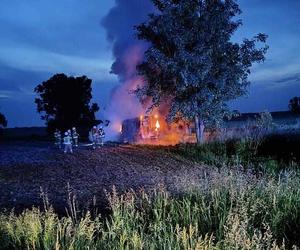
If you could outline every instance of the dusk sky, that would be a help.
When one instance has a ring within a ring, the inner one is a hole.
[[[49,78],[56,73],[63,73],[77,76],[85,74],[93,80],[93,93],[94,99],[103,110],[108,106],[111,90],[118,85],[118,78],[109,72],[113,61],[112,44],[107,39],[106,31],[101,24],[101,21],[115,5],[115,0],[1,0],[0,21],[0,112],[5,114],[9,123],[9,127],[22,126],[40,126],[44,123],[36,112],[33,89],[36,85]],[[300,95],[300,0],[239,0],[240,6],[243,12],[241,16],[244,24],[233,39],[240,41],[244,37],[250,38],[261,31],[269,35],[268,44],[270,48],[267,54],[265,63],[254,66],[250,79],[252,83],[248,97],[235,101],[231,106],[243,112],[247,112],[287,110],[288,101],[291,97]],[[122,0],[128,2],[133,0]],[[143,2],[149,0],[139,0]]]

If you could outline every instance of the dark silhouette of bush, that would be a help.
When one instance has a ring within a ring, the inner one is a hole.
[[[5,114],[0,113],[0,129],[2,125],[2,127],[7,127],[8,122],[7,121],[5,116],[3,115]]]
[[[7,127],[7,123],[8,123],[5,116],[1,113],[0,114],[0,135],[2,138],[3,134],[3,128],[6,127]]]

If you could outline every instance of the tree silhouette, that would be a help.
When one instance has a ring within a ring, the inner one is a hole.
[[[300,97],[295,97],[291,99],[290,98],[289,104],[289,108],[291,112],[296,113],[300,113]]]
[[[65,131],[73,126],[81,128],[86,128],[86,133],[90,127],[98,123],[95,118],[95,113],[100,109],[96,103],[90,104],[92,97],[91,90],[92,92],[91,83],[93,81],[85,76],[77,77],[69,77],[64,74],[56,74],[48,80],[38,85],[34,90],[39,96],[34,100],[37,105],[37,111],[42,114],[41,118],[46,121],[48,132],[53,132],[56,128]]]
[[[235,98],[245,95],[249,84],[248,77],[253,63],[264,61],[267,48],[265,44],[267,36],[263,34],[259,34],[251,39],[246,39],[240,44],[232,41],[232,37],[242,22],[235,17],[241,13],[236,0],[151,0],[159,11],[150,15],[148,20],[136,27],[138,38],[149,42],[150,46],[145,55],[145,60],[138,67],[138,72],[144,78],[145,82],[136,92],[141,101],[146,100],[153,100],[150,109],[166,101],[170,106],[168,119],[172,121],[181,118],[195,121],[198,142],[202,142],[204,124],[215,125],[222,121],[225,115],[230,113],[227,103]]]
[[[7,127],[7,121],[5,116],[3,115],[5,114],[0,113],[0,129],[1,127],[1,126],[6,127]]]

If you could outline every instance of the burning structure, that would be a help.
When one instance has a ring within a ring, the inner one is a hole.
[[[120,141],[125,142],[141,144],[166,145],[174,145],[180,143],[195,143],[196,141],[195,126],[188,122],[182,120],[169,124],[167,122],[164,116],[156,114],[151,114],[149,115],[142,115],[133,119],[124,120],[121,126],[120,131]]]

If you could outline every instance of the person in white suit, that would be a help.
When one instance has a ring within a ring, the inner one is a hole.
[[[94,126],[91,130],[89,134],[89,138],[92,143],[93,149],[96,149],[98,136],[98,130],[96,126]]]
[[[100,128],[98,130],[98,136],[97,143],[99,147],[99,145],[102,146],[104,145],[105,133],[105,132],[102,126],[100,126]]]
[[[72,138],[69,134],[69,132],[65,132],[65,137],[64,135],[63,142],[65,147],[64,148],[64,153],[68,153],[68,151],[71,153],[73,153],[72,144]]]

